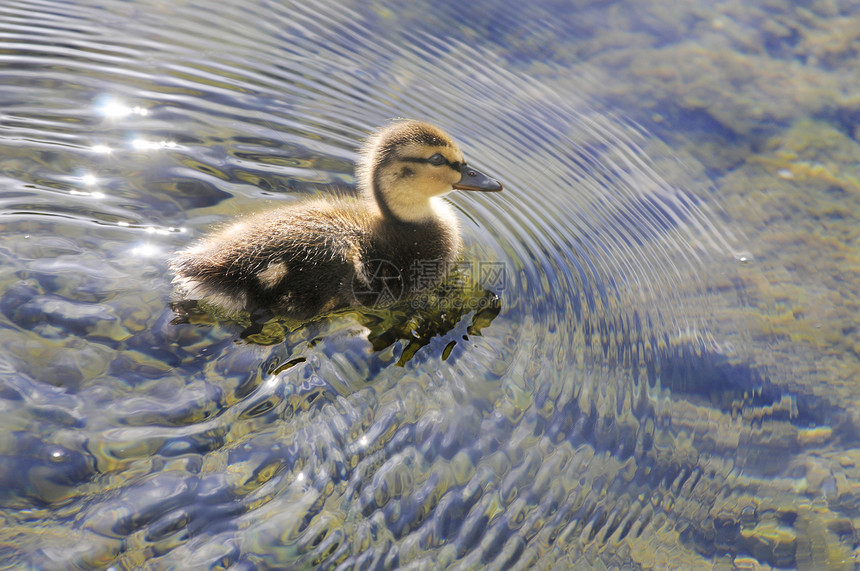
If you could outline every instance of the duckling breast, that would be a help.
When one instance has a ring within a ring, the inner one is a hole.
[[[433,288],[443,280],[449,264],[457,259],[460,247],[460,239],[457,225],[439,217],[417,222],[387,221],[383,231],[379,232],[379,239],[374,241],[368,249],[366,256],[367,260],[381,261],[390,265],[401,279],[403,295],[413,295]]]

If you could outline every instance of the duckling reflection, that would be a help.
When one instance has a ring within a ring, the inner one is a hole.
[[[379,131],[366,141],[357,170],[360,196],[309,201],[245,217],[208,236],[175,256],[170,265],[176,276],[174,281],[187,299],[198,300],[228,313],[264,312],[295,320],[306,320],[337,309],[368,304],[367,292],[386,292],[380,301],[393,300],[434,288],[443,280],[446,263],[455,260],[461,245],[458,221],[452,208],[440,197],[455,189],[477,191],[502,191],[501,183],[468,166],[458,145],[439,128],[420,121],[399,121]],[[417,263],[438,261],[436,275],[427,276],[425,264],[419,281],[411,270]]]

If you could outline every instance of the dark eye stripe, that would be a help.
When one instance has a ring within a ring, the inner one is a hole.
[[[398,160],[405,162],[419,163],[423,163],[430,164],[431,161],[427,158],[409,157],[402,157]],[[451,162],[446,159],[445,164],[450,167],[454,170],[459,172],[465,163],[455,162]]]

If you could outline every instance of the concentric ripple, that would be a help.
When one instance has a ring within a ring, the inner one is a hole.
[[[564,94],[516,70],[461,22],[407,14],[336,3],[103,2],[101,7],[45,1],[0,6],[0,59],[8,77],[0,94],[0,230],[0,403],[4,409],[0,505],[4,511],[2,559],[12,568],[380,568],[456,566],[464,568],[596,565],[655,566],[666,552],[677,553],[680,565],[704,564],[714,553],[762,554],[778,565],[794,561],[754,546],[749,531],[774,515],[812,527],[825,511],[788,513],[784,505],[762,508],[762,496],[796,493],[771,480],[763,459],[796,454],[822,434],[841,436],[843,411],[813,396],[787,391],[754,362],[755,348],[742,324],[737,263],[743,240],[694,163],[685,165],[637,124],[590,105],[587,73],[577,69],[582,90]],[[174,324],[166,257],[210,226],[242,212],[315,194],[351,191],[357,146],[369,131],[397,116],[431,120],[453,133],[471,162],[504,182],[505,192],[491,196],[450,196],[460,213],[467,246],[463,260],[475,284],[501,299],[498,317],[471,311],[404,360],[405,343],[372,345],[361,315],[347,313],[285,333],[284,342],[266,347],[238,341],[241,325],[204,316],[189,324]],[[498,26],[518,25],[507,15]]]

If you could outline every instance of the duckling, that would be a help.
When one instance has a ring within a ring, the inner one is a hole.
[[[371,135],[363,145],[356,171],[360,196],[310,200],[243,217],[176,254],[169,266],[176,275],[173,281],[189,300],[198,300],[232,314],[244,311],[254,314],[262,311],[302,322],[329,311],[413,295],[437,286],[444,277],[446,263],[455,260],[461,245],[458,220],[450,205],[440,198],[452,190],[501,192],[503,184],[468,166],[458,145],[440,128],[424,122],[408,120],[395,122]]]

